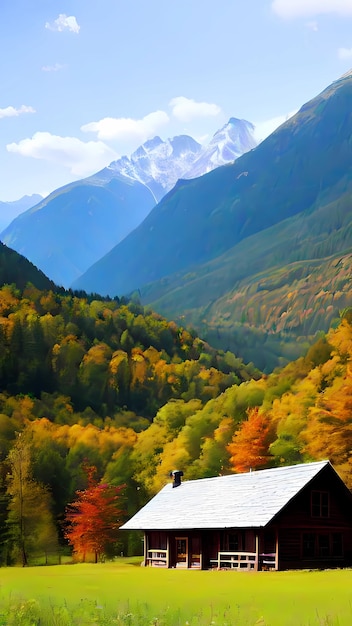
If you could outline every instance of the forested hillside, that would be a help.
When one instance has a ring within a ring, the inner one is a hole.
[[[30,282],[39,289],[55,289],[56,287],[54,283],[45,276],[43,272],[39,270],[30,262],[24,257],[0,242],[0,285],[15,283],[20,288],[24,288],[26,284]]]
[[[23,292],[12,286],[4,286],[0,292],[1,354],[0,376],[2,392],[0,396],[1,484],[2,513],[0,519],[2,562],[12,562],[16,541],[13,497],[14,469],[27,458],[31,485],[37,485],[35,511],[42,504],[42,519],[47,520],[29,550],[49,550],[56,524],[63,544],[62,522],[66,506],[74,497],[75,491],[85,486],[84,463],[96,467],[98,479],[107,484],[124,487],[124,516],[131,515],[168,480],[171,469],[183,469],[185,480],[329,457],[350,487],[352,455],[350,403],[352,392],[352,314],[346,311],[338,327],[319,339],[305,356],[268,376],[261,376],[252,366],[246,366],[232,354],[215,351],[188,330],[164,319],[134,302],[101,301],[27,287]],[[130,552],[141,550],[134,538],[123,534],[119,545]]]
[[[260,375],[253,366],[246,366],[232,354],[217,351],[197,337],[195,333],[166,320],[150,310],[145,310],[136,302],[121,302],[117,299],[105,301],[79,297],[67,292],[41,291],[29,283],[22,291],[14,285],[4,285],[0,291],[0,429],[3,497],[12,496],[6,481],[13,458],[32,457],[33,479],[49,489],[56,520],[63,517],[65,508],[84,480],[81,467],[86,460],[97,468],[99,480],[109,471],[108,481],[127,483],[127,510],[134,510],[146,496],[145,488],[131,490],[134,467],[128,458],[139,433],[149,427],[159,410],[171,403],[180,402],[184,416],[201,407],[229,387]],[[28,445],[17,454],[19,432]],[[5,544],[6,560],[10,556]],[[12,513],[10,497],[9,521]],[[7,527],[5,514],[3,533]]]
[[[102,419],[122,410],[132,410],[151,420],[159,408],[171,398],[199,399],[203,402],[217,395],[227,387],[252,377],[256,372],[254,367],[246,366],[232,354],[216,351],[190,331],[164,319],[150,310],[146,311],[136,302],[122,304],[117,300],[104,301],[77,297],[68,293],[42,292],[29,284],[22,292],[13,286],[4,286],[0,291],[0,383],[3,391],[13,394],[32,394],[38,399],[42,393],[55,393],[69,396],[75,411],[94,410]]]

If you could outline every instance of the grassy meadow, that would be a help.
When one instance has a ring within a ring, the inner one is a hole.
[[[83,626],[91,624],[145,626],[149,625],[168,626],[184,625],[253,626],[350,626],[352,622],[352,570],[281,572],[187,571],[137,567],[132,559],[121,559],[117,562],[100,564],[83,564],[25,568],[0,568],[0,626]]]

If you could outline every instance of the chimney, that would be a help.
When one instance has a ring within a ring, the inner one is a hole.
[[[177,470],[173,470],[175,471],[170,472],[170,477],[173,477],[173,488],[177,487],[181,485],[181,478],[183,475],[183,471]]]

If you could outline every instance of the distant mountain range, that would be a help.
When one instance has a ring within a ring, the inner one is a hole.
[[[0,232],[6,228],[18,215],[37,204],[42,200],[42,196],[38,194],[34,194],[30,196],[27,195],[18,200],[14,201],[10,201],[6,202],[0,201]]]
[[[226,162],[230,162],[256,145],[253,126],[248,121],[231,118],[226,126],[216,133],[208,146],[203,147],[192,138],[185,135],[164,141],[157,137],[148,141],[129,157],[123,157],[89,178],[62,187],[16,218],[0,235],[1,241],[26,257],[59,285],[67,287],[91,266],[122,240],[143,221],[150,211],[174,186],[179,179],[199,176]]]
[[[169,317],[181,316],[215,345],[238,351],[247,360],[252,358],[259,367],[271,367],[283,362],[282,355],[294,359],[304,347],[305,338],[320,330],[326,330],[344,307],[352,305],[350,282],[352,267],[352,154],[350,140],[352,133],[352,73],[347,73],[311,101],[256,148],[236,160],[234,164],[218,168],[198,179],[178,182],[134,231],[74,283],[73,287],[109,295],[126,294],[138,289],[143,301]],[[260,343],[263,363],[257,357]]]

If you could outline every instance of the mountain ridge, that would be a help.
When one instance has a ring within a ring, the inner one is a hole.
[[[19,199],[14,201],[0,201],[0,232],[6,228],[18,215],[39,203],[43,198],[40,194],[33,194],[31,195],[26,195]]]

